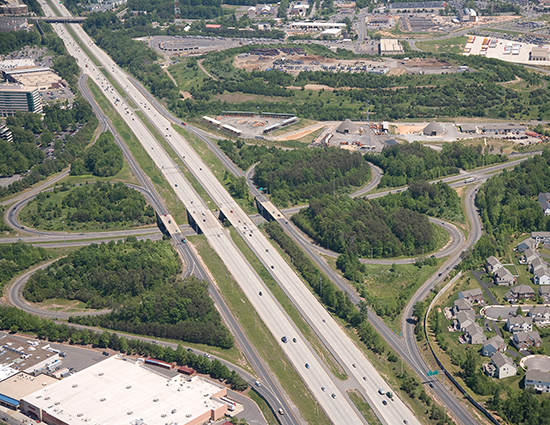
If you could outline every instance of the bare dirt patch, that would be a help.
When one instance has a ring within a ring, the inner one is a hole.
[[[275,138],[277,139],[275,140],[282,141],[297,140],[325,126],[325,124],[324,123],[320,123],[305,128],[299,131],[290,133],[286,135]]]
[[[193,98],[190,92],[184,91],[180,91],[180,93],[182,96],[183,100],[188,99],[193,99]]]
[[[424,127],[424,126],[417,125],[397,124],[396,123],[397,130],[397,134],[403,135],[419,133]]]
[[[432,58],[420,58],[416,59],[412,59],[408,61],[407,62],[407,67],[434,67],[451,66],[451,64],[445,61]]]
[[[232,93],[226,93],[221,95],[215,95],[214,98],[216,99],[233,103],[237,103],[249,101],[256,101],[260,99],[269,102],[276,102],[277,99],[269,97],[264,96],[260,96],[252,94]]]
[[[387,74],[388,75],[392,75],[397,76],[402,75],[406,73],[406,70],[403,68],[391,68]]]

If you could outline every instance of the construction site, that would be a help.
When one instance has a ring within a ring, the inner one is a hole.
[[[344,122],[327,127],[316,139],[312,145],[337,147],[351,151],[357,151],[362,153],[371,152],[380,153],[385,146],[391,145],[397,143],[390,140],[387,136],[389,132],[389,123],[385,122],[380,123],[372,122],[368,123],[360,122],[355,123],[347,118]]]
[[[211,126],[235,136],[247,138],[263,138],[277,130],[284,128],[299,122],[298,118],[292,114],[263,112],[259,113],[242,111],[223,111],[221,115],[214,117],[203,116],[203,120]]]

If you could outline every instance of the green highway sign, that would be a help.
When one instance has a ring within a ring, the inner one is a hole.
[[[432,376],[440,374],[439,373],[439,371],[438,370],[434,370],[432,371],[428,371],[427,374],[428,377]]]

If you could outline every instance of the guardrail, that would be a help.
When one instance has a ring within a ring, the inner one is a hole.
[[[445,375],[466,398],[469,402],[488,418],[494,425],[500,425],[500,424],[493,415],[472,397],[461,385],[443,365],[434,351],[428,337],[428,317],[434,304],[447,290],[451,286],[453,285],[463,272],[461,271],[452,279],[439,291],[431,302],[424,318],[424,327],[425,335],[429,348],[439,367],[445,374]]]

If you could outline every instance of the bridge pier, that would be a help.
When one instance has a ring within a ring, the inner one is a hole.
[[[187,214],[188,222],[190,226],[197,234],[201,234],[202,232],[199,226],[193,217],[189,212],[189,210],[186,211]]]

